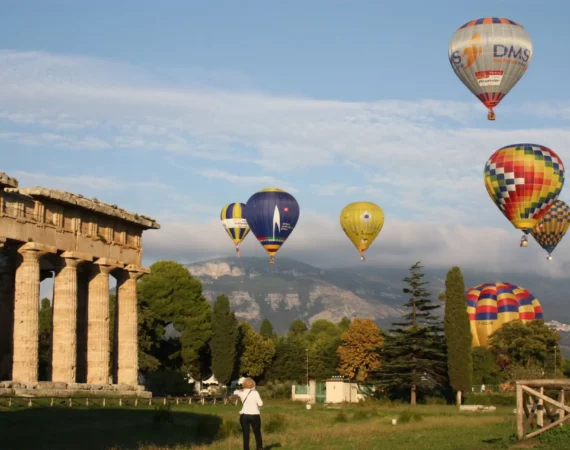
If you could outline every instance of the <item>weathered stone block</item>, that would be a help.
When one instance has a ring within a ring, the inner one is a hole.
[[[134,386],[126,384],[117,384],[116,386],[115,384],[116,390],[127,391],[131,391],[135,390]]]
[[[38,385],[38,389],[52,389],[55,387],[53,382],[39,382]]]
[[[103,385],[99,384],[92,384],[91,386],[91,390],[95,391],[97,390],[101,390],[103,389]]]
[[[53,387],[56,389],[67,389],[67,383],[63,382],[55,382]]]

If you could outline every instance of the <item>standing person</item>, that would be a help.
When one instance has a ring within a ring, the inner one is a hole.
[[[256,384],[254,380],[250,378],[246,378],[243,382],[243,389],[234,391],[234,394],[239,396],[242,402],[242,408],[240,411],[240,422],[243,434],[243,450],[250,450],[249,444],[250,436],[250,424],[251,426],[255,437],[257,450],[263,450],[261,431],[261,420],[259,407],[263,406],[263,402],[258,392],[255,388]]]

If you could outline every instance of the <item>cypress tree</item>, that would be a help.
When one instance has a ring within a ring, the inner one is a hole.
[[[273,326],[270,321],[266,318],[265,318],[262,323],[260,329],[260,334],[264,337],[270,339],[274,338],[275,336]]]
[[[460,405],[462,392],[470,392],[472,382],[472,338],[465,298],[465,288],[463,276],[459,267],[454,267],[448,272],[445,283],[445,305],[444,328],[447,346],[447,366],[451,386],[457,393],[457,404]]]
[[[219,295],[213,305],[212,324],[213,335],[209,343],[211,351],[212,365],[212,370],[217,381],[221,384],[226,385],[230,382],[234,368],[236,359],[236,348],[238,336],[238,323],[233,312],[230,309],[229,298],[225,295]]]
[[[435,315],[431,312],[441,306],[432,304],[430,292],[424,287],[428,283],[422,281],[424,274],[420,272],[422,265],[418,262],[410,267],[411,276],[402,279],[407,285],[402,291],[411,297],[403,306],[409,311],[404,317],[404,321],[392,323],[395,328],[389,329],[384,338],[384,347],[382,353],[382,368],[377,373],[378,384],[393,396],[397,397],[409,392],[410,405],[416,404],[418,390],[429,391],[442,386],[446,380],[445,343],[443,335],[443,325],[440,317]]]

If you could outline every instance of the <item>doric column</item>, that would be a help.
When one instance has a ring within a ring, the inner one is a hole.
[[[138,385],[138,329],[137,306],[137,280],[145,274],[151,273],[149,269],[144,268],[132,265],[129,265],[117,275],[117,321],[116,325],[117,329],[117,351],[115,356],[117,369],[117,384]]]
[[[124,266],[117,261],[101,258],[92,264],[92,272],[88,288],[87,323],[87,383],[94,384],[109,384],[110,340],[109,315],[109,273],[116,268]]]
[[[39,330],[38,326],[40,281],[40,257],[47,253],[56,253],[57,248],[33,242],[27,242],[18,251],[21,261],[16,271],[15,282],[14,326],[13,339],[13,367],[12,380],[20,382],[36,382],[38,377],[38,348]]]
[[[11,380],[12,356],[13,319],[14,309],[14,281],[15,277],[14,256],[10,248],[6,248],[6,239],[0,238],[0,380]]]
[[[77,336],[76,332],[77,322],[77,299],[78,289],[77,266],[84,260],[90,261],[93,257],[77,252],[69,251],[61,254],[61,265],[57,267],[54,283],[53,310],[52,357],[52,363],[51,380],[55,382],[76,382],[77,346]]]

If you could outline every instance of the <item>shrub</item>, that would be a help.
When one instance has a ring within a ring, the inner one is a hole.
[[[549,430],[540,435],[539,434],[539,439],[542,444],[547,444],[548,446],[552,446],[552,448],[567,448],[570,442],[570,425],[565,424],[563,425]]]
[[[408,423],[412,420],[418,422],[422,420],[423,420],[423,416],[420,414],[416,412],[412,412],[409,410],[405,410],[399,415],[398,420],[399,422],[404,424]]]
[[[369,417],[367,412],[363,410],[359,410],[355,412],[352,417],[353,420],[361,420],[368,419],[368,417]]]
[[[444,398],[440,397],[426,396],[424,399],[424,403],[428,405],[447,405],[447,400]]]
[[[219,439],[223,439],[232,436],[241,435],[241,425],[236,421],[223,419],[218,431],[217,435]]]
[[[276,413],[268,414],[267,418],[268,420],[263,422],[263,428],[265,432],[269,434],[276,433],[284,431],[287,427],[287,420],[285,414]]]
[[[348,420],[348,418],[346,414],[343,410],[339,410],[336,415],[334,419],[334,422],[340,423],[341,422],[347,422]]]

